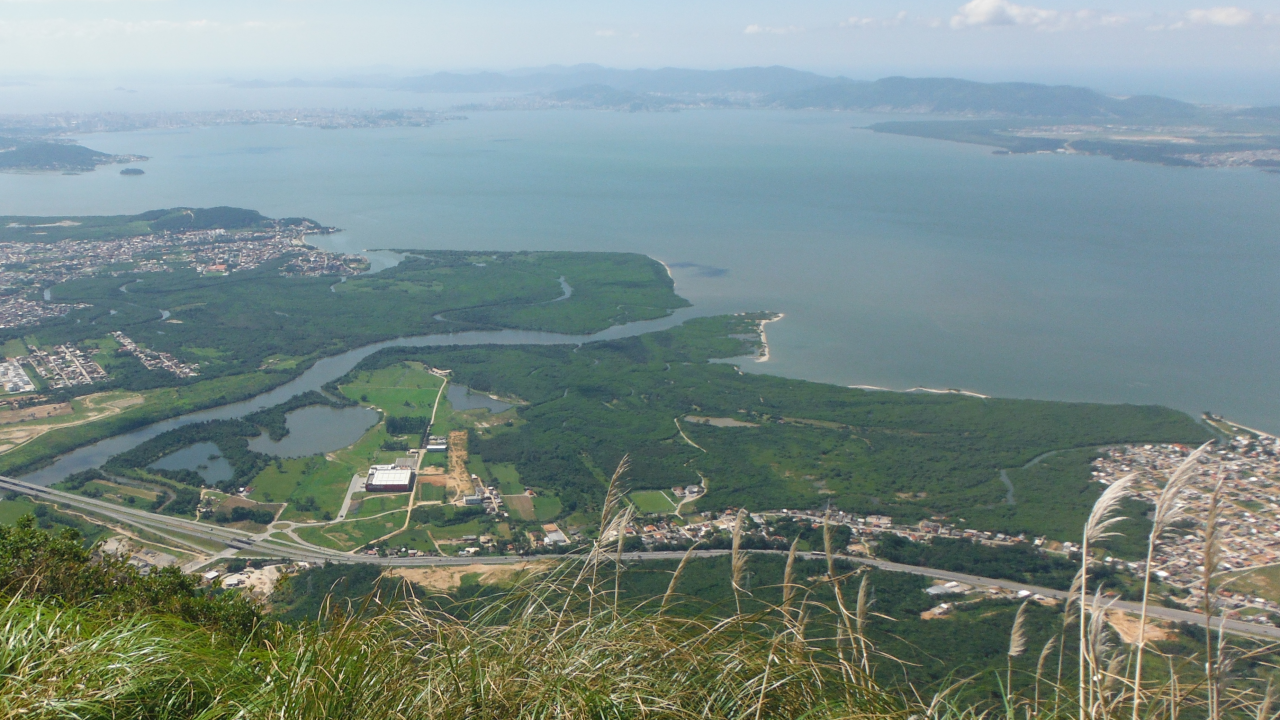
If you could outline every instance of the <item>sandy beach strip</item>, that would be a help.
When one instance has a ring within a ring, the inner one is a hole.
[[[779,321],[785,317],[785,313],[776,313],[770,318],[759,321],[759,333],[762,346],[762,353],[756,358],[756,362],[768,362],[770,358],[770,352],[765,327],[768,323]]]
[[[991,396],[961,389],[940,389],[918,386],[904,390],[899,390],[877,386],[865,385],[850,385],[849,388],[871,391],[892,392],[923,392],[935,394],[955,394],[984,399],[990,399]]]

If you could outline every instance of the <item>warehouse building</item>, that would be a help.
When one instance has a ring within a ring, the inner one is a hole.
[[[414,474],[411,469],[392,465],[374,465],[369,470],[365,487],[366,492],[407,492],[411,490],[414,478]]]

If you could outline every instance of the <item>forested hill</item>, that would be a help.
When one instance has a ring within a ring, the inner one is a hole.
[[[984,83],[952,78],[920,78],[890,77],[871,82],[861,82],[838,79],[834,82],[770,97],[773,103],[784,108],[951,114],[962,115],[1061,118],[1094,118],[1137,119],[1141,118],[1190,119],[1203,113],[1196,105],[1156,96],[1112,97],[1087,88],[1063,85],[1057,86],[1029,83]]]
[[[92,171],[99,165],[130,162],[147,159],[139,156],[119,156],[101,152],[71,142],[24,138],[0,137],[0,171],[21,172],[45,171],[82,172]]]
[[[305,218],[287,218],[275,220],[253,210],[223,206],[210,208],[194,208],[182,207],[154,210],[134,215],[100,216],[0,216],[0,242],[54,242],[62,240],[100,240],[133,237],[155,233],[221,229],[231,231],[265,230],[277,227],[296,227],[309,226],[321,230],[319,223]]]
[[[1197,105],[1158,96],[1113,97],[1085,87],[1017,82],[985,83],[961,79],[890,77],[872,81],[826,76],[779,66],[713,70],[699,70],[675,68],[621,70],[589,65],[553,67],[518,73],[441,73],[405,79],[392,85],[398,89],[422,92],[511,92],[542,93],[548,100],[592,106],[650,110],[690,103],[828,110],[923,113],[975,116],[1058,118],[1089,118],[1186,120],[1206,114]]]

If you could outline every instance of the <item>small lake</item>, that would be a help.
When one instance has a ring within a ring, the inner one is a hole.
[[[183,469],[195,471],[203,477],[209,485],[233,478],[234,472],[228,461],[222,457],[218,447],[210,442],[201,442],[187,447],[165,456],[148,466],[150,468],[170,470],[178,470]]]
[[[513,407],[513,405],[493,398],[464,386],[450,384],[445,392],[449,402],[454,409],[462,411],[478,409],[486,409],[493,413],[499,413]]]
[[[265,434],[251,440],[249,446],[251,450],[280,457],[290,458],[310,456],[344,448],[354,443],[370,428],[378,422],[379,414],[370,408],[362,407],[335,408],[324,406],[310,406],[286,414],[286,426],[290,433],[277,443]]]

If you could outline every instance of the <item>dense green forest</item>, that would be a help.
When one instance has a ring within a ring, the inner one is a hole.
[[[756,315],[696,319],[670,330],[627,339],[576,346],[390,348],[365,359],[352,373],[414,360],[453,370],[455,381],[477,390],[525,400],[515,426],[475,432],[470,449],[490,462],[514,462],[525,485],[556,490],[567,512],[597,508],[604,489],[601,468],[612,468],[625,452],[632,456],[631,489],[695,485],[705,476],[709,492],[697,502],[701,511],[743,506],[755,510],[819,506],[828,501],[845,511],[888,514],[905,521],[938,516],[985,529],[1043,534],[1074,540],[1099,490],[1088,477],[1086,456],[1069,455],[1062,463],[1042,462],[1023,474],[1011,473],[1016,503],[1009,505],[1000,470],[1021,467],[1046,452],[1124,442],[1200,442],[1208,433],[1188,416],[1162,407],[988,399],[954,395],[873,392],[741,372],[731,365],[708,361],[746,354],[756,347]],[[718,427],[689,420],[690,416],[734,419],[736,427]]]
[[[104,240],[134,237],[156,233],[222,229],[234,232],[309,225],[319,228],[319,224],[305,218],[287,218],[275,220],[253,210],[222,206],[210,208],[188,208],[182,207],[154,210],[134,215],[102,216],[0,216],[0,241],[50,243],[65,240]]]
[[[133,158],[123,158],[98,151],[73,143],[31,138],[0,137],[0,171],[43,171],[88,172],[100,165],[126,161]]]
[[[343,281],[333,277],[281,277],[278,270],[285,258],[227,276],[202,276],[191,270],[145,274],[129,280],[107,276],[70,281],[51,290],[54,301],[93,305],[44,324],[32,334],[41,343],[81,342],[120,330],[147,347],[201,365],[201,378],[268,370],[291,372],[312,359],[394,337],[463,330],[509,328],[585,334],[630,321],[659,318],[688,303],[673,293],[673,283],[660,264],[642,255],[609,253],[482,253],[441,252],[411,256],[393,268]],[[574,288],[571,297],[551,303],[562,295],[561,276]],[[168,310],[178,323],[161,321],[160,310]]]

